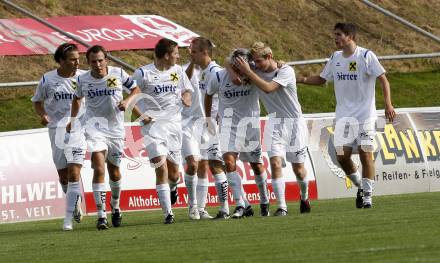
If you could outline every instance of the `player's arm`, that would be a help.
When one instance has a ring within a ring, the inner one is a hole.
[[[310,85],[322,85],[326,83],[326,79],[325,79],[320,76],[316,75],[317,76],[303,77],[298,77],[297,79],[297,83],[300,83]]]
[[[32,103],[36,112],[40,118],[40,123],[44,126],[46,126],[50,121],[48,116],[44,108],[43,102],[41,101],[36,101]]]
[[[185,71],[186,74],[189,80],[190,79],[191,81],[192,76],[193,76],[195,64],[191,61]]]
[[[239,56],[236,61],[236,65],[238,69],[252,81],[256,86],[262,90],[267,93],[270,93],[275,91],[279,89],[281,86],[280,84],[274,81],[272,81],[268,82],[258,76],[250,67],[249,63]]]
[[[71,118],[69,123],[67,124],[66,129],[67,132],[70,133],[72,125],[72,122],[74,122],[76,117],[78,114],[81,107],[81,99],[83,98],[78,97],[75,95],[74,95],[72,100],[71,111]]]
[[[192,98],[191,100],[192,94],[193,93],[189,90],[185,90],[182,94],[182,102],[184,106],[189,107],[190,107],[192,103]]]
[[[208,95],[206,92],[205,97],[204,104],[205,114],[207,118],[210,118],[211,117],[212,103],[212,99],[213,95]]]
[[[230,63],[229,58],[227,58],[225,63],[224,67],[228,73],[231,81],[236,85],[241,85],[242,83],[242,81],[239,75],[232,67]]]
[[[181,96],[182,104],[187,107],[190,107],[192,103],[192,92],[194,92],[194,90],[191,82],[186,74],[187,73],[183,74],[182,73],[183,78],[183,82],[181,84],[183,85],[182,90]]]
[[[139,87],[138,86],[134,86],[134,87],[130,89],[130,94],[123,100],[119,102],[118,106],[119,110],[124,111],[127,109],[132,102],[132,101],[135,97],[137,93],[138,95],[141,91]]]
[[[391,96],[390,85],[388,80],[385,74],[383,74],[378,77],[380,83],[382,87],[384,99],[385,107],[385,115],[387,119],[391,122],[393,122],[394,119],[396,114],[393,105],[392,107]]]

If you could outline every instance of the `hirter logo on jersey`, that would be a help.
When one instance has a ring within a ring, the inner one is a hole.
[[[357,71],[357,65],[356,61],[353,61],[349,63],[349,68],[348,70],[352,72],[355,71]]]
[[[172,81],[177,82],[179,79],[177,73],[171,73],[170,76]]]
[[[118,85],[117,78],[113,77],[109,77],[107,80],[107,87],[110,88],[116,88]]]

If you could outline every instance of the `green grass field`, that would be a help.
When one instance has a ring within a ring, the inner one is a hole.
[[[314,201],[312,205],[312,214],[300,215],[298,211],[299,203],[289,204],[290,213],[288,217],[280,218],[275,217],[263,218],[259,216],[238,220],[216,221],[190,221],[186,215],[186,209],[176,209],[176,225],[163,225],[161,211],[124,213],[123,227],[110,229],[106,231],[97,231],[94,225],[95,216],[86,217],[82,223],[74,225],[74,232],[65,232],[61,231],[62,219],[34,222],[0,225],[0,262],[182,262],[330,262],[440,262],[440,230],[438,221],[440,192],[415,194],[375,197],[375,208],[367,210],[354,208],[354,199],[345,199]],[[213,207],[210,212],[216,212]]]

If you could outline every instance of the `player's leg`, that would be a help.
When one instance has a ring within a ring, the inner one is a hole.
[[[80,208],[81,204],[81,199],[80,176],[80,172],[83,165],[73,163],[68,165],[68,184],[66,196],[66,211],[63,226],[63,230],[72,230],[72,219],[74,218],[77,223],[81,222],[82,217],[82,213]],[[77,209],[79,205],[79,210]],[[77,213],[74,211],[77,210]]]
[[[282,171],[284,161],[282,157],[278,156],[272,156],[270,159],[271,172],[272,178],[272,187],[278,204],[278,208],[274,214],[276,216],[285,216],[288,214],[287,209],[287,205],[285,199],[285,183]]]
[[[352,152],[352,147],[347,146],[343,146],[336,150],[337,156],[337,160],[343,170],[348,178],[352,181],[354,185],[358,187],[358,189],[356,199],[356,207],[358,208],[362,208],[363,206],[363,191],[361,181],[361,176],[355,164],[352,160],[351,158]]]
[[[106,151],[101,151],[97,152],[92,152],[91,159],[92,165],[93,171],[94,169],[92,186],[98,217],[97,226],[98,230],[108,229],[108,225],[106,213],[106,189],[104,181],[105,179],[105,159]]]
[[[214,177],[216,190],[218,198],[220,205],[219,211],[217,214],[216,219],[225,219],[229,218],[229,199],[228,192],[229,186],[228,179],[225,173],[222,158],[217,151],[213,155],[211,150],[208,152],[209,158],[208,162],[210,170]]]
[[[168,160],[169,156],[168,156],[166,161],[167,165],[168,181],[170,189],[170,205],[175,204],[178,200],[177,186],[180,178],[179,175],[180,175],[179,170],[179,165],[174,161]],[[166,217],[165,222],[165,224],[169,224],[174,223],[174,216],[172,212]]]
[[[111,191],[111,199],[110,203],[112,212],[112,225],[115,227],[120,227],[122,220],[122,215],[120,207],[120,201],[122,177],[119,167],[122,159],[124,143],[122,139],[108,139],[107,142],[108,147],[107,164],[107,168],[109,175],[109,184]]]
[[[236,204],[236,207],[231,217],[234,218],[239,218],[243,217],[246,205],[243,198],[242,187],[242,180],[241,176],[237,173],[236,168],[236,161],[239,153],[232,152],[228,152],[223,154],[223,158],[225,165],[225,170],[229,185],[231,187],[234,200]]]
[[[197,188],[196,192],[197,200],[197,206],[200,218],[203,219],[212,219],[213,217],[209,215],[205,208],[206,207],[206,203],[209,183],[208,179],[208,175],[209,165],[207,160],[200,160],[198,164],[197,175],[198,179],[197,180]]]
[[[267,174],[265,169],[262,163],[258,162],[254,162],[256,163],[250,163],[251,166],[255,176],[255,181],[259,192],[260,198],[260,212],[261,216],[269,216],[270,212],[269,211],[269,195],[267,185]]]
[[[171,207],[170,191],[170,187],[168,183],[168,169],[167,164],[166,157],[167,156],[164,155],[160,156],[154,157],[150,159],[151,163],[155,168],[156,180],[156,189],[161,207],[164,215],[165,220],[171,216],[173,216],[173,213]],[[165,221],[165,223],[173,223],[171,222]]]
[[[300,189],[300,213],[309,213],[311,209],[308,194],[308,181],[306,180],[307,172],[304,164],[307,157],[307,147],[302,147],[299,151],[293,152],[286,152],[286,161],[291,162],[293,171],[296,177],[296,179]]]
[[[197,188],[198,178],[196,174],[197,172],[198,166],[198,162],[194,156],[192,155],[188,155],[190,156],[185,157],[186,167],[185,172],[184,179],[188,194],[189,216],[190,219],[196,220],[200,219],[199,213],[197,207],[198,201],[196,197],[197,197]]]

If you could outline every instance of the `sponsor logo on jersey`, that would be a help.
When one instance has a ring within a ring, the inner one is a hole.
[[[75,80],[71,80],[72,84],[71,86],[73,90],[76,90],[77,86],[77,82]]]
[[[339,72],[337,72],[336,75],[337,76],[337,80],[342,81],[358,80],[356,79],[358,78],[357,74],[347,74]]]
[[[171,81],[177,82],[179,79],[178,74],[175,72],[170,74]]]
[[[243,84],[244,86],[249,85],[251,84],[251,80],[248,78],[244,78],[243,80]]]
[[[73,98],[73,93],[67,93],[60,91],[62,92],[57,92],[59,91],[55,92],[53,96],[56,101],[63,100],[72,100]]]
[[[227,98],[239,97],[246,96],[250,95],[251,90],[249,89],[247,90],[228,90],[224,91],[224,97]]]
[[[177,88],[177,86],[175,85],[158,85],[154,87],[154,92],[157,94],[170,92],[175,93]]]
[[[98,90],[100,89],[96,89],[94,90],[88,90],[87,93],[87,97],[91,99],[96,98],[94,97],[107,96],[111,96],[115,95],[116,90],[114,89],[108,90],[110,89],[106,89]]]
[[[107,80],[107,87],[110,88],[116,88],[118,86],[118,82],[117,78],[113,77],[109,77]]]
[[[201,76],[201,79],[202,81],[205,80],[205,72],[203,72]]]
[[[337,62],[336,65],[338,68],[340,66],[340,62]]]
[[[352,72],[357,71],[357,65],[356,61],[353,61],[349,63],[349,67],[348,70]]]

